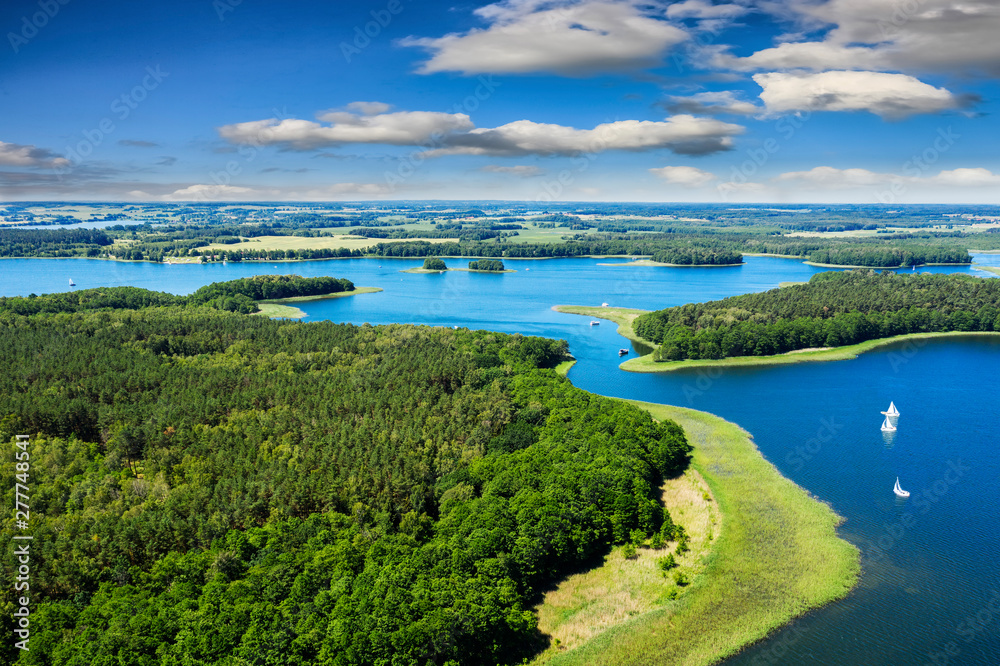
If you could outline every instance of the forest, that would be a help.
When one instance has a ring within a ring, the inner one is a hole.
[[[689,304],[648,313],[634,320],[634,329],[639,336],[661,345],[654,351],[654,360],[715,359],[738,356],[763,356],[816,347],[834,347],[910,333],[950,331],[1000,331],[1000,281],[959,275],[877,273],[868,268],[851,271],[817,273],[805,284],[697,304]]]
[[[403,325],[379,326],[277,321],[197,305],[160,302],[163,295],[132,289],[98,309],[23,314],[10,304],[43,299],[72,303],[58,295],[6,301],[0,309],[0,439],[8,443],[0,486],[6,506],[14,506],[13,435],[30,434],[31,651],[18,653],[9,639],[0,646],[3,663],[59,665],[301,664],[348,665],[515,664],[544,646],[531,607],[547,584],[607,553],[612,544],[678,532],[659,500],[659,484],[687,467],[690,448],[680,427],[671,422],[657,422],[639,408],[578,390],[551,369],[566,356],[566,343],[537,337]],[[2,586],[0,601],[8,637],[14,602],[12,586]],[[247,291],[238,285],[205,289],[206,302]],[[3,579],[12,580],[14,559],[2,559]],[[3,521],[3,538],[10,542],[14,523]]]
[[[31,294],[27,297],[0,297],[0,313],[8,312],[23,315],[43,313],[76,312],[109,308],[122,309],[138,309],[153,306],[205,306],[220,310],[235,311],[248,314],[260,311],[255,301],[339,293],[356,289],[351,281],[343,278],[322,277],[308,278],[295,275],[260,275],[207,285],[187,296],[179,296],[163,292],[156,292],[134,287],[106,287],[42,295]]]
[[[501,272],[505,271],[505,267],[502,261],[498,260],[490,260],[482,260],[472,261],[468,263],[468,269],[473,270],[491,272]]]
[[[651,257],[652,261],[677,265],[729,265],[743,263],[743,258],[741,253],[735,251],[717,250],[696,247],[678,248],[655,251]]]

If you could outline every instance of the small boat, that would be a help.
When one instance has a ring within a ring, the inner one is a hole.
[[[885,415],[894,417],[899,416],[899,412],[891,400],[889,408],[886,411],[880,412]]]
[[[69,278],[69,286],[74,287],[72,286],[76,286],[76,283],[71,279],[73,278]]]
[[[592,320],[591,322],[590,320],[590,326],[595,326],[600,325],[600,322],[596,320]]]
[[[606,302],[605,302],[601,304],[601,307],[609,307],[609,304]]]
[[[628,355],[630,351],[626,348],[620,348],[619,351],[619,356]]]
[[[529,269],[531,268],[526,268],[525,270],[526,272],[531,270]]]
[[[888,420],[890,419],[887,415],[881,427],[881,431],[886,432],[894,432],[898,429]]]
[[[911,496],[909,492],[902,489],[900,485],[898,477],[897,478],[893,490],[896,495],[903,498]]]

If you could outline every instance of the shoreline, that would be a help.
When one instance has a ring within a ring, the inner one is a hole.
[[[300,319],[308,314],[299,308],[287,305],[289,303],[303,302],[339,298],[369,293],[383,292],[383,288],[373,287],[355,287],[355,290],[308,296],[301,296],[278,299],[261,300],[256,302],[260,310],[252,315],[265,316],[272,318]]]
[[[397,271],[401,273],[418,274],[426,274],[450,272],[464,272],[475,273],[498,274],[518,272],[514,269],[505,269],[501,271],[493,271],[463,268],[448,268],[441,270],[425,269],[421,267],[417,267],[409,269],[401,270]]]
[[[807,362],[823,362],[855,359],[860,354],[882,347],[910,340],[955,337],[1000,335],[998,331],[948,331],[905,334],[888,338],[879,338],[852,345],[812,351],[806,350],[793,350],[783,354],[768,356],[744,356],[721,359],[704,359],[663,362],[652,361],[648,355],[628,360],[619,366],[622,370],[639,373],[664,373],[678,370],[713,367],[758,366],[773,366]]]
[[[836,527],[844,521],[830,507],[784,476],[758,450],[749,432],[715,415],[685,408],[628,400],[658,420],[671,419],[680,424],[694,447],[691,467],[707,482],[721,518],[721,530],[712,543],[705,568],[676,600],[662,601],[656,609],[623,619],[570,651],[551,648],[531,663],[540,666],[589,666],[593,664],[615,664],[681,663],[696,666],[707,666],[720,661],[761,640],[795,618],[848,595],[856,585],[860,574],[860,551],[836,534]],[[619,563],[610,556],[604,567]]]
[[[633,323],[637,317],[650,312],[645,310],[638,309],[595,306],[556,305],[551,307],[551,310],[562,313],[593,317],[611,321],[618,324],[618,334],[636,343],[655,349],[658,345],[640,337],[634,332]]]
[[[625,263],[599,263],[598,266],[625,267],[667,267],[690,268],[719,267],[735,267],[745,265],[745,262],[725,264],[678,264],[658,262],[650,260],[641,260]]]
[[[882,270],[893,270],[909,268],[911,267],[899,265],[895,266],[876,266],[854,265],[829,264],[813,262],[806,260],[804,264],[816,267],[831,268],[861,269]],[[968,263],[930,263],[915,265],[916,270],[924,267],[939,266],[968,267],[972,265],[972,261]]]

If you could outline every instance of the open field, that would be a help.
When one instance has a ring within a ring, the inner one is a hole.
[[[692,468],[679,477],[663,482],[661,500],[675,522],[683,526],[689,538],[689,551],[675,556],[678,567],[666,573],[659,567],[657,560],[675,552],[677,543],[672,541],[659,550],[648,547],[638,548],[635,559],[626,559],[620,547],[613,550],[597,568],[570,576],[546,594],[538,608],[540,630],[557,641],[535,661],[541,664],[563,651],[579,647],[604,631],[636,616],[659,608],[682,595],[706,568],[710,551],[721,527],[719,513],[707,484],[698,472]],[[683,587],[677,584],[672,576],[679,571],[685,575],[689,583]]]
[[[258,301],[259,310],[256,314],[261,316],[296,319],[304,317],[307,313],[296,307],[287,304],[291,303],[347,297],[362,294],[380,292],[384,290],[376,287],[357,287],[352,291],[313,296],[302,296],[262,301]]]
[[[616,550],[598,571],[571,577],[564,584],[577,595],[561,602],[568,607],[580,606],[577,619],[565,614],[553,631],[573,627],[580,641],[586,634],[588,618],[599,631],[604,614],[585,615],[587,595],[622,570],[616,586],[608,589],[619,600],[631,601],[631,608],[650,608],[609,627],[575,648],[570,645],[553,646],[534,663],[553,666],[632,665],[661,664],[696,666],[715,663],[809,610],[847,595],[856,582],[860,567],[857,548],[837,537],[835,528],[841,519],[827,506],[784,477],[760,455],[750,436],[736,425],[705,412],[635,401],[658,419],[673,419],[683,426],[694,447],[693,467],[706,481],[723,519],[710,554],[702,557],[705,569],[676,600],[669,600],[637,571],[626,574]],[[544,628],[557,609],[543,606],[540,612]],[[697,501],[690,505],[692,528],[697,522]],[[564,630],[568,641],[579,640]],[[545,602],[555,606],[558,596]],[[604,600],[594,599],[599,609]],[[667,590],[673,583],[662,582]]]
[[[550,308],[555,311],[568,314],[575,314],[608,320],[618,324],[618,333],[630,340],[655,348],[655,344],[641,338],[635,333],[632,324],[637,317],[649,311],[637,309],[591,306],[559,306]]]
[[[1000,332],[966,332],[952,331],[909,334],[866,341],[858,344],[818,350],[797,350],[783,354],[768,356],[743,356],[714,360],[710,359],[688,360],[669,362],[654,362],[651,355],[629,360],[619,366],[623,370],[634,372],[669,372],[677,370],[703,367],[756,366],[781,365],[795,363],[846,360],[856,358],[859,354],[894,343],[907,340],[921,340],[931,338],[994,335],[1000,335]]]
[[[1000,267],[987,266],[981,265],[975,265],[975,268],[981,270],[989,272],[1000,276]]]
[[[327,237],[282,236],[263,236],[247,239],[242,242],[234,244],[215,244],[199,249],[205,251],[270,250],[335,249],[363,249],[374,245],[380,242],[386,243],[424,241],[432,243],[456,242],[457,238],[449,238],[431,239],[427,238],[389,239],[367,238],[346,234]]]

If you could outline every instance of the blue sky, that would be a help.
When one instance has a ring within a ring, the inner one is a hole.
[[[1000,64],[1000,8],[993,0],[774,0],[755,2],[595,0],[507,0],[497,3],[384,0],[357,3],[214,0],[85,3],[80,0],[6,1],[0,11],[0,200],[278,201],[446,198],[593,201],[996,203],[1000,189],[1000,137],[995,120]]]

